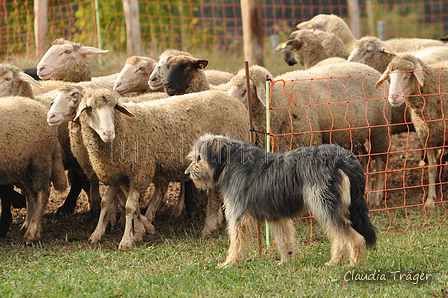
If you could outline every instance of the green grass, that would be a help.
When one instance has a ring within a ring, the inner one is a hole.
[[[164,238],[152,243],[148,241],[135,248],[123,251],[98,247],[92,248],[82,244],[87,241],[26,247],[14,243],[0,246],[0,297],[303,297],[446,297],[448,293],[448,227],[399,235],[380,236],[377,247],[368,251],[368,258],[365,265],[352,268],[341,266],[327,267],[323,264],[330,258],[330,247],[329,243],[299,248],[292,264],[280,265],[277,251],[257,255],[255,242],[248,251],[246,260],[239,266],[223,270],[217,269],[216,265],[224,260],[228,244],[228,236],[222,231],[212,239],[200,239],[188,233],[183,237]],[[385,281],[352,281],[352,272],[370,274],[374,272],[387,275]],[[400,281],[400,275],[390,273],[399,271],[414,276],[418,273],[430,274],[431,281],[424,279],[415,285],[410,281]]]

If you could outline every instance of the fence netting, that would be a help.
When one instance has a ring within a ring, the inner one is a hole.
[[[440,144],[436,146],[428,144],[428,139],[422,142],[414,128],[414,123],[409,118],[410,109],[405,104],[397,111],[402,114],[401,122],[393,121],[392,112],[397,112],[388,102],[386,86],[382,91],[383,96],[372,96],[366,84],[373,81],[367,81],[368,77],[374,75],[378,78],[380,74],[367,74],[362,76],[352,76],[289,80],[279,79],[270,81],[269,102],[268,108],[270,116],[269,136],[271,151],[278,152],[294,149],[301,146],[314,146],[323,143],[335,143],[355,153],[360,162],[367,166],[366,177],[367,183],[366,198],[370,205],[370,217],[377,230],[379,235],[406,233],[447,226],[446,192],[448,188],[448,173],[442,169],[447,165],[446,156],[447,151],[446,128],[447,115],[443,111],[445,93],[441,91],[440,84],[446,84],[442,81],[437,82],[439,93],[412,95],[421,97],[424,107],[427,100],[440,100],[438,117],[424,119],[424,123],[439,123],[445,131],[435,131],[430,133],[440,135]],[[299,242],[301,246],[317,244],[328,239],[310,214],[296,219],[299,233]],[[425,204],[429,186],[428,171],[430,167],[437,167],[437,179],[435,183],[437,194],[436,202],[430,205]],[[438,160],[439,166],[428,166],[427,153],[429,149],[436,149],[440,154]],[[353,91],[350,86],[350,81],[361,82],[362,93],[355,96],[350,95]],[[279,105],[278,89],[282,91],[282,97],[287,99],[287,104]],[[380,149],[373,153],[374,142],[386,142]],[[378,165],[376,156],[384,156],[385,168]],[[375,114],[384,118],[374,122],[371,109],[378,109]],[[293,90],[292,85],[301,83],[299,92]],[[380,198],[378,204],[371,205],[376,195]],[[279,123],[275,117],[286,119],[283,123]],[[442,74],[447,69],[439,69]],[[320,98],[315,94],[324,94]]]
[[[139,18],[144,53],[150,51],[159,53],[168,48],[176,48],[188,51],[212,51],[221,50],[230,51],[241,50],[243,45],[240,1],[236,0],[154,0],[150,1],[139,0]],[[106,1],[84,0],[75,1],[61,0],[48,0],[48,33],[45,41],[49,47],[53,40],[61,37],[85,44],[97,46],[100,38],[104,47],[116,53],[126,53],[126,23],[123,11],[123,2],[116,0]],[[448,33],[448,3],[443,0],[424,1],[418,0],[385,0],[383,1],[359,1],[361,24],[361,34],[378,36],[377,21],[386,21],[385,38],[401,37],[440,38]],[[318,14],[335,14],[343,18],[349,24],[347,1],[260,0],[262,14],[263,34],[266,44],[270,43],[271,37],[278,36],[281,40],[285,40],[298,23],[309,19]],[[0,56],[22,54],[35,55],[34,1],[29,0],[1,1],[0,18]]]

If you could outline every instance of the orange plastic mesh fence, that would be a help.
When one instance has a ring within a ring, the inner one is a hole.
[[[366,181],[379,179],[381,172],[385,174],[381,184],[383,189],[374,189],[368,186],[366,190],[367,202],[375,192],[384,196],[379,206],[370,207],[370,216],[380,235],[405,233],[447,226],[446,192],[448,188],[448,173],[441,170],[447,164],[444,156],[447,151],[446,126],[448,106],[446,104],[447,93],[441,91],[447,88],[437,88],[440,93],[415,95],[422,96],[425,105],[427,100],[439,100],[441,109],[440,116],[433,119],[425,119],[424,123],[440,123],[445,131],[435,132],[440,135],[440,145],[430,146],[427,139],[421,144],[419,136],[413,129],[413,122],[407,121],[391,124],[388,112],[391,107],[387,99],[387,90],[384,86],[384,97],[376,97],[370,96],[364,85],[369,74],[365,74],[362,85],[364,96],[357,97],[349,96],[348,83],[357,76],[318,78],[303,80],[272,80],[270,84],[270,104],[269,108],[271,121],[270,129],[271,151],[290,150],[302,145],[306,146],[320,144],[320,135],[325,142],[338,144],[354,152],[360,160],[365,159],[368,169],[366,173]],[[297,218],[300,246],[314,245],[323,241],[327,238],[312,216]],[[441,166],[437,168],[437,180],[435,184],[437,192],[437,201],[429,207],[425,204],[428,191],[428,165],[425,161],[428,149],[437,149],[440,153],[438,161]],[[370,153],[372,138],[374,128],[387,127],[386,133],[375,136],[375,140],[386,140],[388,146],[384,152]],[[367,116],[376,102],[381,108],[380,113],[384,119],[389,119],[386,124],[374,125],[369,122],[372,116]],[[349,107],[361,103],[365,103],[365,112],[360,110],[356,117],[368,120],[359,124],[354,122],[353,118],[348,117]],[[353,137],[357,130],[368,129],[367,143],[359,145],[359,137],[356,141]],[[290,102],[285,106],[278,106],[279,99],[273,100],[273,94],[280,91]],[[343,90],[331,90],[330,83],[335,80],[347,80]],[[386,165],[384,169],[377,168],[373,157],[385,154]],[[328,87],[324,91],[326,97],[318,103],[316,92],[310,92],[315,88],[322,88],[322,84]],[[350,144],[343,143],[334,135],[345,131],[350,137]],[[280,117],[288,119],[287,124],[281,124],[282,129],[275,128],[276,118],[275,112]],[[293,91],[292,85],[299,81],[306,84],[306,90]],[[326,117],[327,127],[320,129],[314,126],[319,125],[316,117]],[[406,126],[401,133],[391,134],[392,128],[401,124]],[[317,115],[312,110],[326,105],[328,112]],[[344,124],[335,122],[336,112],[344,114]],[[299,118],[308,123],[300,127],[296,124]],[[405,104],[404,118],[409,109]],[[367,153],[363,153],[361,147],[367,147]],[[438,86],[447,83],[439,81]],[[440,73],[447,70],[440,68]],[[320,87],[315,83],[321,82]]]
[[[140,0],[139,5],[139,18],[141,29],[142,50],[160,52],[168,48],[182,49],[187,51],[206,50],[214,51],[219,50],[233,51],[242,49],[242,26],[240,0],[198,0],[184,1],[160,0],[146,1]],[[126,23],[123,11],[123,2],[118,0],[98,1],[98,10],[95,9],[95,0],[81,0],[76,2],[67,0],[48,0],[48,32],[45,42],[49,47],[53,40],[61,37],[88,45],[97,46],[100,38],[103,46],[113,52],[126,53]],[[361,35],[378,35],[377,21],[382,20],[386,21],[385,38],[402,37],[440,38],[446,35],[448,30],[448,4],[443,0],[424,1],[418,0],[393,0],[389,1],[376,1],[369,7],[364,2],[360,4]],[[348,10],[345,1],[315,1],[305,1],[263,0],[259,2],[262,10],[263,34],[267,44],[285,40],[298,23],[310,19],[318,14],[336,14],[349,23]],[[34,0],[15,0],[13,1],[1,1],[0,18],[0,56],[19,54],[35,55]],[[97,27],[96,15],[99,17],[99,26]]]

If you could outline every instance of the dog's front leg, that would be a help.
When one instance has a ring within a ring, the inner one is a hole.
[[[230,215],[230,219],[227,213],[226,217],[228,221],[228,228],[230,239],[230,246],[228,251],[228,255],[225,262],[219,265],[218,264],[218,268],[224,268],[234,266],[241,262],[244,258],[246,249],[250,241],[251,236],[255,226],[255,219],[251,216],[245,213],[240,219],[236,220]]]

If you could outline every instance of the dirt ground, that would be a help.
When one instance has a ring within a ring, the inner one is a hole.
[[[392,136],[392,145],[388,163],[387,182],[387,202],[379,209],[384,211],[384,206],[392,209],[396,207],[411,206],[415,204],[421,204],[424,198],[424,192],[422,187],[414,187],[425,183],[427,174],[419,165],[421,155],[421,151],[412,151],[420,148],[416,133],[404,134]],[[79,197],[75,213],[68,215],[60,216],[56,215],[57,208],[62,205],[68,191],[63,193],[52,191],[46,213],[44,217],[42,243],[78,243],[82,246],[89,246],[88,239],[97,224],[98,216],[89,212],[87,197],[84,192]],[[179,189],[179,184],[172,183],[156,216],[154,225],[158,234],[154,235],[147,235],[146,240],[156,242],[165,238],[181,236],[187,233],[199,237],[205,217],[203,209],[195,218],[189,217],[184,209],[180,218],[172,218],[171,213],[176,202]],[[26,209],[13,209],[13,223],[6,239],[0,239],[0,243],[21,243],[24,232],[19,229],[25,218]],[[119,226],[114,228],[109,228],[102,240],[101,247],[117,248],[122,235],[123,227]],[[149,189],[142,201],[148,199],[153,190]],[[217,233],[221,233],[226,230],[222,227]],[[104,194],[104,186],[100,189]],[[383,217],[390,217],[389,210],[388,214]],[[419,210],[424,208],[417,206]],[[448,180],[445,175],[444,181]]]

